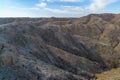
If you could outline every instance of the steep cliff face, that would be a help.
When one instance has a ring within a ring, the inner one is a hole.
[[[10,18],[0,19],[0,80],[5,80],[3,79],[12,80],[87,80],[92,79],[92,80],[96,79],[95,73],[101,72],[107,69],[118,67],[120,66],[119,63],[120,63],[119,42],[120,31],[119,22],[114,21],[118,16],[119,15],[109,14],[93,14],[80,18],[81,19],[77,19],[53,18],[36,18],[38,19],[32,18],[20,18],[22,19],[16,18]]]

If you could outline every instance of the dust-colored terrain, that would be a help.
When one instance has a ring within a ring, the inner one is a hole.
[[[98,80],[108,80],[110,79],[106,79],[109,76],[114,77],[110,80],[115,80],[114,78],[119,78],[120,74],[118,74],[120,71],[119,69],[117,70],[107,71],[114,68],[118,68],[120,67],[120,15],[118,14],[90,14],[90,15],[79,18],[53,18],[55,17],[49,18],[0,18],[0,80],[96,80],[98,77]],[[112,71],[114,71],[116,75],[112,75]],[[100,75],[96,76],[96,74],[98,74],[101,73]],[[101,75],[106,74],[103,76]]]
[[[96,80],[120,80],[120,68],[116,69],[113,69],[109,71],[107,71],[97,75],[98,79]]]

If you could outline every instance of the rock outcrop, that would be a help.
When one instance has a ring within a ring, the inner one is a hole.
[[[93,14],[86,16],[79,19],[67,18],[68,19],[62,18],[10,18],[6,18],[0,19],[0,80],[96,80],[96,76],[94,74],[101,72],[108,69],[119,67],[120,61],[120,51],[119,53],[120,41],[119,37],[120,35],[120,27],[119,22],[114,19],[118,17],[118,15],[112,14]]]

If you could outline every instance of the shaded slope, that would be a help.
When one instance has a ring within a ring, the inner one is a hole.
[[[34,24],[28,23],[17,23],[17,22],[14,24],[4,25],[0,26],[0,30],[1,30],[0,34],[1,50],[0,58],[1,64],[1,79],[5,79],[16,80],[14,79],[22,80],[26,80],[30,78],[32,80],[38,80],[42,79],[49,80],[57,79],[64,80],[80,80],[80,79],[84,80],[92,78],[96,78],[95,77],[92,73],[93,72],[98,72],[103,69],[104,62],[103,62],[101,57],[96,53],[94,53],[90,52],[89,48],[83,44],[81,43],[77,43],[72,36],[66,33],[60,32],[55,26],[56,30],[53,27],[52,29],[46,28],[42,28],[45,26],[35,26]],[[75,60],[74,58],[75,55],[77,59],[76,60],[81,61],[80,63],[76,63],[76,65],[75,65],[67,59],[62,56],[63,53],[68,55],[69,56],[73,57],[73,60]],[[56,51],[58,47],[62,52],[61,54]],[[93,68],[96,68],[97,66],[97,69],[93,71],[92,72]],[[18,70],[19,72],[18,74],[14,69]],[[6,70],[7,68],[7,74],[3,72],[6,72],[5,68]],[[49,46],[48,45],[54,46],[52,48]],[[23,74],[24,72],[24,76],[19,74]],[[89,62],[85,64],[84,62]],[[7,76],[3,75],[6,74]],[[53,48],[56,47],[56,49]],[[8,73],[12,72],[11,73],[11,74]]]
[[[45,80],[85,80],[94,79],[96,78],[94,74],[100,72],[101,72],[107,69],[108,70],[112,68],[115,68],[120,67],[120,40],[119,35],[120,37],[120,32],[119,15],[111,14],[90,14],[92,15],[85,16],[81,18],[70,18],[72,19],[66,18],[31,18],[0,19],[0,79],[2,80],[6,79],[11,80]]]

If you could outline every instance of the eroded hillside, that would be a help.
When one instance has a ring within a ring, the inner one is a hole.
[[[120,26],[119,22],[120,22],[119,17],[120,15],[116,14],[93,14],[79,18],[24,18],[4,18],[0,19],[0,80],[6,80],[4,79],[11,80],[91,80],[96,80],[96,78],[95,74],[98,73],[114,68],[116,68],[120,67]]]

